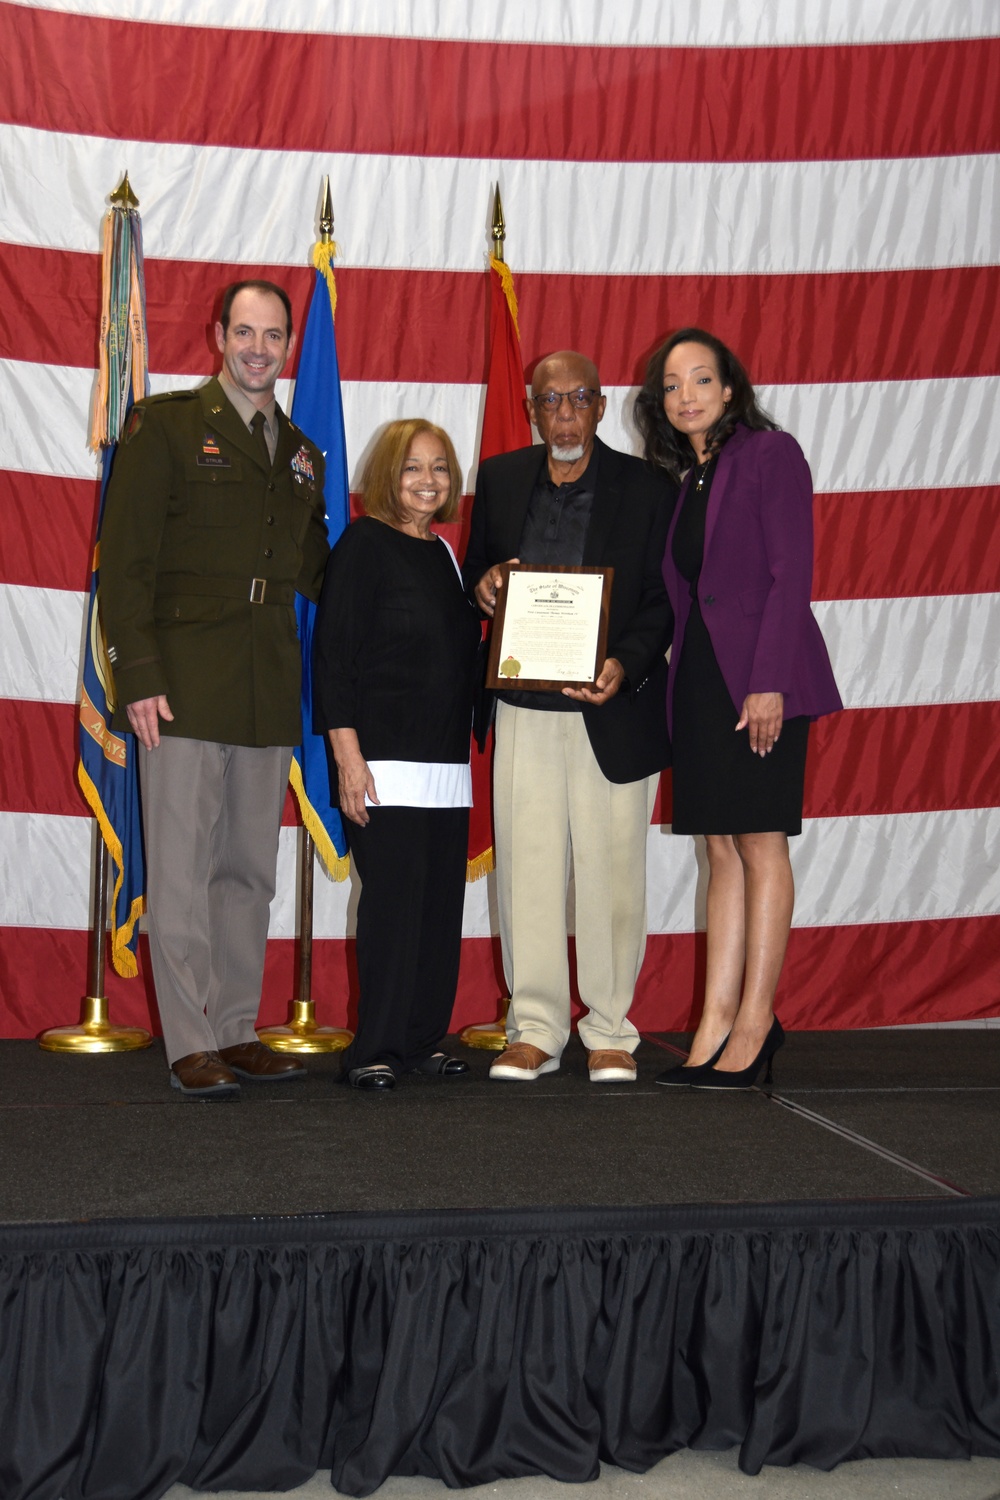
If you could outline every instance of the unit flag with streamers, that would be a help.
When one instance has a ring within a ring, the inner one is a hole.
[[[115,868],[111,903],[111,955],[116,972],[125,977],[136,977],[139,918],[144,909],[145,869],[134,736],[112,729],[116,695],[100,620],[100,539],[106,494],[117,444],[133,401],[149,393],[141,221],[126,177],[105,219],[103,237],[103,279],[98,382],[91,432],[91,446],[102,454],[102,474],[95,545],[92,560],[79,708],[79,760],[76,778],[97,822]]]

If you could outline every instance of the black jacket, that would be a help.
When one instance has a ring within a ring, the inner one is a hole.
[[[614,698],[600,707],[584,705],[583,716],[595,757],[606,779],[621,784],[654,774],[671,763],[666,721],[666,651],[672,635],[673,616],[661,572],[666,538],[677,494],[669,481],[643,461],[604,446],[598,438],[598,478],[584,550],[583,565],[614,567],[607,653],[622,663],[628,681]],[[463,576],[470,595],[487,568],[516,556],[531,496],[547,455],[544,446],[536,445],[486,460],[479,469]]]

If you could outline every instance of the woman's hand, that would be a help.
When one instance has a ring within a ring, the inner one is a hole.
[[[352,728],[328,730],[338,773],[340,810],[347,818],[360,826],[366,826],[370,820],[366,804],[366,796],[373,805],[379,805],[373,777],[361,751],[356,731]]]
[[[763,757],[773,749],[779,738],[783,720],[783,694],[779,692],[749,694],[744,701],[741,718],[736,727],[737,732],[748,726],[750,749]]]

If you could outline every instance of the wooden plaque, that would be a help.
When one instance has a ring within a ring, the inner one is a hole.
[[[503,584],[498,590],[487,659],[486,686],[492,689],[558,691],[564,688],[592,688],[606,658],[609,608],[614,568],[520,564],[502,565]]]

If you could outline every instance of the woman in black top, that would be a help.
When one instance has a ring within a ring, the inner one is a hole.
[[[437,1050],[450,1020],[458,978],[471,795],[469,762],[474,676],[481,634],[478,616],[464,593],[454,553],[430,526],[458,514],[462,478],[448,434],[424,420],[392,422],[379,438],[361,478],[366,515],[349,526],[330,555],[315,628],[313,668],[316,731],[328,734],[332,753],[331,780],[344,820],[351,856],[363,883],[356,926],[360,989],[357,1032],[345,1058],[350,1083],[367,1091],[392,1088],[400,1072],[417,1071],[447,1078],[466,1072],[468,1065]]]

